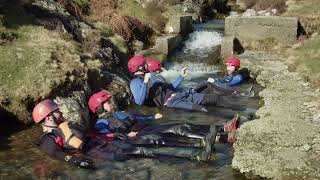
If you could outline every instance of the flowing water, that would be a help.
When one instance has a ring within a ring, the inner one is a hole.
[[[231,145],[223,144],[216,144],[212,160],[206,163],[202,162],[201,163],[184,159],[162,159],[158,160],[144,159],[134,159],[123,162],[107,162],[101,165],[94,171],[81,169],[70,166],[66,163],[60,162],[51,158],[39,150],[36,143],[41,133],[41,128],[38,126],[27,127],[17,130],[9,135],[4,133],[7,129],[18,125],[12,124],[7,127],[1,126],[0,131],[0,179],[89,179],[225,179],[229,180],[236,179],[246,179],[239,172],[232,170],[231,165],[233,149]],[[205,24],[194,25],[195,32],[190,35],[183,48],[179,50],[166,62],[165,67],[171,70],[164,70],[163,75],[170,81],[178,75],[178,71],[185,66],[189,67],[190,73],[181,86],[181,90],[185,90],[207,80],[208,77],[222,77],[222,66],[216,65],[217,59],[214,52],[216,48],[221,42],[223,27],[223,21],[212,21]],[[145,113],[154,113],[159,112],[164,114],[163,122],[173,121],[197,123],[202,124],[220,124],[230,120],[235,112],[227,109],[209,107],[209,113],[192,112],[162,108],[148,108],[130,107],[129,111],[139,111]],[[259,106],[259,98],[256,97],[251,99],[248,105],[253,112],[244,111],[239,114],[246,114],[254,112]],[[253,84],[256,93],[261,88],[254,83],[250,82],[243,86],[244,89]],[[2,122],[6,122],[5,117],[1,117]]]

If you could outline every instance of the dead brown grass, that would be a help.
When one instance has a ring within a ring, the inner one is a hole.
[[[79,19],[82,19],[83,17],[83,15],[87,15],[89,12],[89,1],[85,0],[54,0],[63,6],[71,15]]]
[[[110,26],[113,31],[114,32],[122,36],[126,41],[130,41],[136,38],[141,34],[148,35],[152,32],[150,28],[142,23],[139,19],[130,16],[122,15],[119,12],[119,8],[118,1],[114,0],[91,0],[90,8],[91,10],[91,16],[94,20],[99,21],[106,24]]]
[[[165,26],[167,22],[167,19],[162,15],[163,11],[164,13],[166,9],[165,5],[167,4],[162,4],[157,1],[151,1],[147,3],[144,9],[145,12],[148,16],[148,20],[151,25],[157,30],[160,32],[164,32]],[[172,3],[176,3],[172,1],[173,2],[166,2],[170,5]]]

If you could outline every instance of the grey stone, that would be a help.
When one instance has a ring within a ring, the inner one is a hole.
[[[240,43],[238,39],[233,36],[225,36],[222,41],[221,48],[221,53],[222,57],[226,57],[231,56],[235,54],[240,54],[244,52],[244,49]]]
[[[91,91],[89,85],[85,84],[84,83],[83,90],[79,91],[75,91],[70,94],[69,96],[65,97],[57,97],[56,96],[55,101],[59,106],[60,111],[62,112],[65,119],[69,121],[72,121],[80,123],[84,125],[88,128],[90,127],[90,115],[89,110],[87,104],[87,98],[91,95]]]
[[[246,12],[245,12],[241,15],[244,17],[256,16],[257,14],[257,12],[253,9],[247,9]]]
[[[160,38],[156,39],[156,43],[153,49],[155,49],[157,51],[166,55],[168,55],[174,51],[177,47],[179,47],[182,41],[182,39],[181,35],[165,35],[167,36],[158,37]]]
[[[297,31],[298,25],[298,18],[289,17],[267,16],[260,16],[244,17],[230,16],[225,19],[225,36],[233,36],[237,37],[241,42],[242,40],[249,41],[254,41],[261,40],[269,38],[272,38],[284,44],[291,44],[296,42]]]
[[[310,88],[306,90],[303,87],[303,81],[300,75],[294,72],[290,72],[285,61],[278,56],[260,52],[260,53],[247,51],[240,55],[242,65],[250,69],[251,73],[257,73],[258,75],[256,79],[259,84],[267,84],[266,88],[258,94],[264,99],[264,106],[257,111],[256,115],[261,118],[243,124],[237,131],[237,140],[234,146],[234,157],[232,161],[232,167],[244,173],[248,173],[260,177],[275,179],[291,179],[291,172],[295,172],[295,179],[302,179],[306,175],[303,171],[307,170],[308,179],[318,179],[320,166],[318,157],[320,144],[319,138],[320,130],[318,125],[313,122],[318,120],[316,115],[313,120],[309,118],[311,111],[305,109],[315,102],[319,103],[319,97],[314,96],[314,90]],[[309,113],[303,115],[302,110]],[[312,93],[308,95],[304,94],[305,92]],[[318,114],[318,112],[311,114]]]
[[[191,32],[192,32],[192,16],[188,15],[180,15],[178,16],[174,16],[170,17],[168,22],[166,26],[166,30],[168,33],[179,34],[185,35]]]

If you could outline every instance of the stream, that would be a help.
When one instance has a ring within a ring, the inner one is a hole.
[[[41,126],[33,125],[35,126],[26,127],[7,136],[3,131],[5,127],[0,128],[0,179],[38,179],[42,177],[44,179],[219,179],[236,180],[247,179],[242,175],[231,168],[231,163],[233,155],[233,150],[232,145],[224,144],[215,144],[215,151],[212,155],[212,160],[208,162],[198,162],[185,159],[133,159],[123,162],[105,162],[94,171],[76,168],[64,163],[51,158],[39,150],[36,143],[41,133]],[[224,68],[216,57],[216,50],[222,39],[224,26],[223,20],[215,20],[202,24],[194,25],[194,31],[184,43],[183,47],[175,52],[164,64],[165,69],[162,73],[168,81],[173,80],[178,74],[180,69],[184,67],[188,67],[190,72],[188,76],[181,85],[181,91],[189,89],[199,83],[206,81],[208,77],[222,77]],[[235,112],[224,108],[208,107],[209,113],[192,112],[162,108],[152,108],[131,106],[128,111],[139,111],[147,114],[152,113],[160,112],[165,116],[160,122],[176,121],[181,122],[187,122],[203,124],[219,124],[224,123],[231,119]],[[249,109],[239,113],[243,115],[253,114],[260,106],[260,97],[250,98]],[[240,88],[245,89],[252,85],[256,94],[262,89],[253,81],[249,81]]]

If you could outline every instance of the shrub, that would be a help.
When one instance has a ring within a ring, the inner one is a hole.
[[[83,15],[88,15],[89,11],[89,1],[87,0],[55,0],[64,7],[70,14],[79,19],[82,19],[83,17]]]
[[[152,32],[149,27],[143,24],[139,19],[132,17],[124,15],[119,14],[119,9],[118,2],[113,0],[91,0],[90,8],[91,12],[91,16],[93,19],[104,23],[110,25],[112,31],[122,36],[126,41],[130,41],[138,36],[137,34],[142,34],[147,35],[151,33]]]

